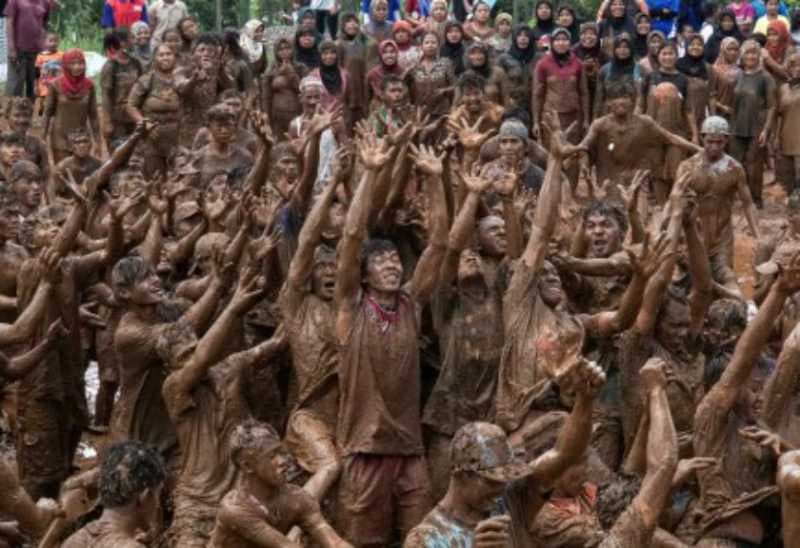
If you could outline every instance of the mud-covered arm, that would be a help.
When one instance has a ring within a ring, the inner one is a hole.
[[[262,519],[255,519],[249,514],[227,506],[223,504],[219,511],[217,518],[217,523],[243,541],[250,545],[262,548],[302,548],[301,544],[290,541],[286,536]]]
[[[360,256],[362,243],[367,237],[367,227],[370,211],[370,204],[373,197],[378,174],[383,164],[389,159],[389,155],[383,148],[383,143],[372,133],[365,136],[358,146],[361,161],[365,170],[358,188],[349,207],[339,247],[336,288],[337,316],[336,334],[340,342],[346,339],[350,330],[354,305],[360,290],[361,278]]]
[[[532,472],[529,482],[532,489],[539,493],[549,490],[565,470],[578,463],[585,457],[591,436],[592,426],[592,414],[595,397],[605,381],[605,375],[597,365],[586,361],[581,361],[576,363],[568,374],[573,378],[567,379],[576,390],[575,404],[558,435],[555,446],[533,461],[530,465]]]
[[[208,369],[220,361],[227,346],[228,341],[243,316],[255,303],[260,296],[262,292],[258,285],[258,279],[255,269],[249,269],[243,276],[231,300],[222,313],[200,339],[190,359],[179,371],[172,373],[170,382],[172,390],[189,394],[205,377]]]
[[[703,327],[706,313],[713,299],[713,282],[710,263],[705,247],[697,228],[695,216],[690,213],[695,210],[691,207],[683,217],[683,225],[688,254],[688,270],[693,284],[689,298],[690,316],[690,334],[700,334]]]
[[[511,295],[515,299],[524,293],[532,280],[539,272],[543,266],[549,243],[559,219],[559,209],[561,201],[561,190],[562,182],[561,177],[563,137],[558,128],[557,122],[550,116],[550,123],[551,143],[549,159],[542,186],[536,206],[534,221],[526,247],[510,280],[507,296]]]
[[[15,467],[11,466],[10,462],[4,459],[0,459],[0,491],[4,494],[0,499],[0,513],[18,522],[21,530],[31,536],[38,537],[43,533],[55,515],[55,509],[47,509],[34,503],[20,483]]]
[[[692,154],[702,151],[702,147],[668,130],[653,120],[649,117],[647,117],[651,124],[652,129],[668,144],[681,148]],[[696,131],[696,123],[693,113],[691,116],[693,131]]]
[[[31,339],[36,328],[40,323],[48,306],[52,293],[52,285],[50,281],[42,278],[31,301],[19,315],[13,324],[4,323],[0,324],[0,347],[26,342]]]
[[[310,136],[307,142],[304,154],[303,170],[300,179],[290,197],[290,207],[301,216],[304,216],[308,210],[314,184],[317,178],[318,171],[320,142],[322,133],[330,124],[330,115],[315,115],[310,122],[309,127]],[[328,121],[327,126],[323,121],[326,117]]]
[[[205,331],[212,320],[224,290],[224,285],[218,276],[213,276],[201,298],[186,311],[183,318],[190,323],[196,333],[201,333]]]
[[[768,341],[775,321],[781,312],[786,298],[800,287],[800,255],[793,257],[792,264],[785,267],[771,288],[755,317],[748,325],[738,341],[732,358],[719,380],[703,399],[697,412],[701,414],[701,408],[710,406],[714,408],[717,415],[730,411],[736,402],[740,392],[747,382],[762,350]]]
[[[180,239],[170,252],[168,259],[171,264],[176,266],[186,263],[191,257],[196,243],[205,233],[208,227],[208,222],[204,217],[190,232]]]
[[[428,199],[429,231],[427,245],[416,266],[411,279],[410,292],[417,304],[424,304],[429,301],[437,284],[438,276],[447,246],[448,220],[444,190],[442,184],[442,176],[444,152],[437,156],[431,148],[422,146],[418,149],[412,147],[412,158],[420,172],[426,176],[425,189]]]
[[[9,359],[0,352],[0,374],[7,379],[12,381],[21,379],[26,376],[38,365],[39,365],[47,354],[55,345],[59,340],[60,336],[65,332],[59,319],[49,327],[44,339],[32,349],[24,353]]]
[[[793,451],[781,456],[778,466],[777,484],[781,491],[782,503],[782,530],[785,546],[795,547],[800,543],[800,451]]]
[[[92,275],[102,269],[111,267],[123,256],[124,247],[123,219],[124,215],[122,201],[115,200],[110,202],[109,214],[111,219],[108,228],[105,249],[74,258],[76,278],[79,285],[84,285]]]
[[[254,164],[247,176],[245,183],[245,188],[249,190],[254,196],[260,196],[265,182],[269,174],[270,160],[273,143],[273,137],[270,129],[269,122],[264,113],[253,113],[251,116],[251,122],[260,143],[259,150]]]
[[[777,429],[786,415],[786,410],[791,407],[792,398],[797,388],[797,383],[800,378],[800,325],[798,323],[784,342],[778,359],[776,368],[764,388],[764,406],[761,417],[765,424],[773,430]]]
[[[84,185],[87,190],[87,198],[92,199],[102,186],[106,184],[114,173],[126,165],[141,139],[147,135],[156,125],[152,123],[140,122],[130,137],[123,142],[123,144],[115,149],[108,160],[104,163],[85,180]]]
[[[448,240],[448,247],[441,268],[439,284],[450,284],[456,279],[461,252],[466,248],[474,231],[476,220],[476,215],[480,201],[480,194],[475,192],[469,192],[451,227]]]
[[[565,269],[580,275],[605,277],[629,275],[632,272],[630,259],[626,253],[617,253],[605,258],[581,258],[570,255],[562,258]]]

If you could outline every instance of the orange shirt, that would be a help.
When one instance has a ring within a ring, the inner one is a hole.
[[[61,75],[61,63],[63,54],[60,50],[52,53],[43,52],[37,55],[35,66],[39,71],[39,77],[37,83],[37,96],[44,97],[48,95],[48,85]]]

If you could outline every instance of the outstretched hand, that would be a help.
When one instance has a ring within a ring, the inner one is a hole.
[[[409,148],[409,155],[419,170],[429,176],[437,176],[442,174],[443,170],[443,162],[445,155],[444,151],[438,155],[432,147],[424,145],[417,147],[412,144]]]
[[[798,252],[785,264],[778,263],[779,272],[777,282],[780,288],[787,294],[792,294],[799,290],[800,290],[800,252]]]
[[[660,267],[665,262],[675,256],[676,252],[669,247],[670,239],[662,234],[651,250],[651,238],[650,233],[646,233],[640,250],[638,254],[634,253],[631,249],[627,248],[625,250],[629,258],[631,266],[634,272],[645,279],[649,279]]]
[[[377,137],[374,131],[366,131],[362,136],[358,143],[359,158],[365,169],[372,171],[376,171],[383,167],[390,158],[390,154],[385,142]]]
[[[785,452],[790,449],[780,435],[757,426],[748,426],[738,430],[739,434],[744,438],[772,451],[777,458]]]
[[[494,130],[481,132],[480,129],[485,120],[485,116],[481,116],[474,124],[469,124],[467,120],[463,117],[456,121],[448,120],[448,127],[457,137],[462,146],[466,149],[476,149],[482,146],[485,141],[490,137]]]

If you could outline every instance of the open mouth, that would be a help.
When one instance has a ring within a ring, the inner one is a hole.
[[[333,291],[335,288],[335,280],[327,280],[323,282],[322,286],[324,290],[329,291]]]

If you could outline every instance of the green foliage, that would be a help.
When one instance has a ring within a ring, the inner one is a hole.
[[[50,16],[49,27],[58,33],[61,38],[61,50],[71,47],[79,47],[86,50],[100,51],[103,33],[100,27],[100,18],[103,10],[104,0],[61,0],[63,8],[53,11]]]

